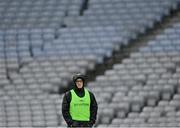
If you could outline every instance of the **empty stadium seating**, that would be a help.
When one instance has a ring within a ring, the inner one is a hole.
[[[154,28],[154,24],[163,20],[163,17],[171,15],[171,10],[178,10],[179,0],[171,0],[167,1],[161,0],[115,0],[111,1],[105,0],[89,0],[88,7],[82,15],[80,11],[85,0],[5,0],[0,0],[0,84],[0,127],[49,127],[66,126],[65,122],[62,117],[61,108],[62,95],[57,94],[59,88],[68,87],[68,82],[70,82],[73,74],[78,72],[85,73],[87,70],[95,68],[95,64],[102,64],[105,57],[111,57],[114,50],[119,51],[121,46],[128,45],[131,39],[137,39],[139,34],[146,33],[147,29]],[[132,53],[130,58],[126,59],[120,64],[115,64],[112,70],[107,70],[104,75],[97,76],[95,81],[88,83],[88,87],[95,93],[99,106],[97,127],[125,126],[179,126],[180,117],[179,108],[180,87],[178,86],[180,73],[179,65],[180,57],[179,53],[180,49],[179,40],[180,24],[177,23],[172,27],[165,30],[163,34],[157,35],[155,40],[150,41],[147,46],[140,48],[138,53]]]
[[[114,117],[110,119],[111,123],[104,119],[100,118],[100,122],[104,124],[109,124],[117,126],[152,126],[156,127],[159,126],[164,127],[168,126],[175,127],[179,127],[179,117],[177,114],[179,111],[179,101],[177,100],[179,95],[178,89],[179,87],[179,66],[180,56],[179,49],[180,43],[178,42],[179,38],[178,30],[179,22],[172,27],[165,29],[163,34],[157,35],[155,39],[148,42],[148,45],[139,49],[139,52],[135,53],[131,53],[131,57],[127,59],[123,60],[122,64],[115,64],[111,70],[107,70],[104,75],[98,76],[96,77],[96,81],[89,83],[89,87],[95,92],[98,99],[98,101],[104,99],[102,103],[106,102],[105,106],[102,105],[100,109],[102,109],[99,114],[104,117],[106,116],[104,110],[108,108],[112,108],[111,105],[114,106],[113,113],[114,113]],[[109,100],[103,95],[107,94],[111,94],[111,98]],[[100,93],[100,88],[103,88],[104,93]]]

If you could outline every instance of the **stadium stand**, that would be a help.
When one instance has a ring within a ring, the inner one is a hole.
[[[116,127],[125,126],[133,126],[140,127],[138,126],[149,127],[179,127],[179,117],[177,114],[179,111],[180,105],[177,97],[179,97],[179,64],[180,60],[179,47],[179,22],[170,27],[166,28],[162,34],[157,35],[155,39],[148,42],[147,46],[141,47],[138,52],[130,54],[130,58],[124,59],[122,63],[113,65],[113,69],[107,70],[104,75],[97,76],[95,81],[89,83],[89,87],[94,91],[97,96],[98,100],[100,104],[99,120],[100,124],[107,124],[107,126],[118,126]],[[103,90],[104,93],[99,93]]]
[[[111,1],[105,0],[70,0],[0,0],[0,87],[0,127],[49,127],[66,126],[61,114],[61,105],[62,95],[57,94],[60,88],[67,88],[73,74],[78,72],[85,73],[89,70],[96,70],[94,65],[104,63],[104,57],[112,57],[113,51],[120,51],[122,46],[128,46],[131,39],[137,39],[140,34],[145,34],[148,29],[153,29],[156,22],[161,23],[164,16],[170,16],[172,10],[178,10],[179,0],[115,0]],[[178,23],[171,27],[166,29],[163,34],[157,35],[156,39],[150,41],[147,46],[140,48],[139,52],[131,54],[130,58],[124,59],[122,63],[113,65],[113,69],[107,70],[104,75],[97,76],[95,81],[88,83],[90,89],[94,91],[98,100],[99,108],[98,120],[96,126],[100,127],[105,126],[109,127],[114,126],[179,126],[179,95],[180,89],[178,85],[180,73],[179,64],[180,59],[179,54],[180,49],[179,42],[179,32],[180,26]]]

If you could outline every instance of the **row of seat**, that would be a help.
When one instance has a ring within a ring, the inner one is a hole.
[[[6,29],[7,28],[20,28],[24,27],[28,28],[37,27],[46,27],[48,26],[52,28],[58,27],[59,25],[63,24],[63,18],[66,14],[67,9],[68,11],[68,6],[70,1],[66,0],[67,1],[62,0],[56,1],[58,0],[53,0],[49,1],[45,0],[41,1],[33,1],[35,0],[27,1],[28,0],[22,1],[16,0],[12,2],[6,1],[1,2],[0,7],[1,5],[0,13],[2,13],[1,18],[2,18],[0,28]],[[77,4],[77,6],[81,5],[81,3],[77,3],[73,2],[73,6]]]
[[[42,127],[54,127],[59,125],[62,121],[62,119],[59,114],[60,114],[61,108],[61,96],[57,95],[48,96],[48,94],[39,93],[35,95],[29,95],[29,98],[27,94],[24,95],[24,98],[21,96],[17,94],[13,97],[7,94],[4,94],[0,99],[1,104],[0,109],[1,116],[0,119],[0,126],[3,127],[18,127],[16,126],[25,127],[29,126]],[[9,86],[7,84],[6,89],[8,86],[11,90],[13,86]],[[6,93],[7,89],[3,91],[6,91],[3,93]]]
[[[91,3],[90,1],[90,8],[92,8],[92,10],[90,9],[84,14],[88,14],[84,16],[81,19],[81,17],[74,19],[76,21],[77,19],[77,23],[74,25],[79,24],[81,26],[85,26],[85,23],[87,23],[93,26],[93,24],[96,25],[101,25],[108,22],[108,20],[110,21],[109,24],[116,23],[120,21],[123,21],[122,23],[129,25],[128,22],[129,21],[134,21],[130,23],[130,24],[134,24],[134,26],[132,27],[136,27],[137,26],[139,21],[143,23],[152,27],[152,23],[151,21],[156,19],[156,20],[160,21],[161,19],[161,17],[164,13],[168,15],[168,8],[172,6],[173,4],[177,6],[175,2],[177,1],[169,2],[154,1],[150,3],[149,2],[141,1],[117,1],[111,3],[107,2],[103,2],[103,7],[101,1],[97,2],[92,1]],[[133,10],[138,10],[136,6],[140,6],[141,10],[142,11],[135,11]],[[120,13],[120,17],[117,13],[122,11],[124,13]],[[153,14],[153,12],[159,12],[159,14],[157,13]],[[103,16],[102,20],[99,19]],[[71,24],[69,25],[73,25],[74,24]],[[99,11],[100,13],[100,14],[98,13]],[[134,23],[135,23],[137,24],[135,25]],[[135,6],[132,5],[134,4]],[[151,6],[152,3],[152,8]],[[99,22],[100,24],[97,23]],[[142,3],[142,7],[141,5]],[[147,21],[146,19],[147,17]]]

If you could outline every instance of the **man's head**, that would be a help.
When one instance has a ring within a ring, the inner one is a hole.
[[[83,84],[84,84],[82,79],[80,78],[78,78],[75,82],[76,85],[78,89],[79,89],[83,88]]]
[[[80,74],[77,74],[73,76],[73,80],[75,84],[75,85],[78,89],[82,89],[84,86],[84,79],[85,81],[84,75]]]

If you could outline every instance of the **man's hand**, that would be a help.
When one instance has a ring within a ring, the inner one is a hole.
[[[79,127],[79,123],[75,121],[74,120],[71,126],[72,127]]]
[[[90,120],[87,124],[87,127],[92,127],[93,126],[93,122],[91,121]]]

